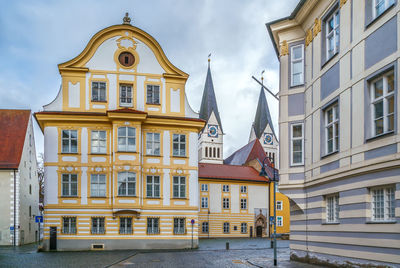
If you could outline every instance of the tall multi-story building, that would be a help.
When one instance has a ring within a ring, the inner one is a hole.
[[[148,248],[187,248],[198,244],[197,226],[198,222],[198,133],[205,124],[190,107],[185,94],[185,85],[188,75],[174,66],[167,58],[159,44],[152,36],[130,24],[130,18],[126,16],[122,25],[115,25],[104,29],[95,34],[81,54],[71,60],[58,65],[62,81],[60,90],[54,101],[44,107],[44,111],[34,114],[44,134],[45,149],[44,250],[70,250]]]
[[[396,265],[400,263],[399,231],[400,227],[400,160],[399,127],[400,123],[398,90],[399,58],[399,4],[393,0],[372,1],[356,0],[333,1],[301,0],[290,16],[268,23],[267,27],[280,62],[280,114],[279,118],[280,152],[280,190],[291,199],[291,256],[295,259],[314,258],[322,263],[347,264]]]
[[[0,211],[0,245],[13,245],[17,246],[39,241],[39,228],[37,223],[35,223],[35,216],[39,216],[39,186],[37,170],[37,164],[34,135],[30,110],[8,110],[0,109]]]

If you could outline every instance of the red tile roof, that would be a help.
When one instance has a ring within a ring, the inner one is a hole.
[[[263,182],[269,182],[265,177],[259,176],[259,173],[253,168],[249,166],[241,166],[229,165],[219,164],[199,163],[199,178],[221,179],[240,180],[252,181]]]
[[[31,112],[30,110],[6,110],[0,109],[0,169],[18,169],[23,149],[25,138],[26,133]]]

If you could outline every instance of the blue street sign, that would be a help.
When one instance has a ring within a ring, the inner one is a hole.
[[[10,230],[13,231],[14,230],[14,226],[10,226]]]
[[[35,216],[35,222],[38,223],[40,222],[41,224],[43,221],[43,216]]]
[[[191,221],[192,226],[195,222],[195,220],[193,218]]]
[[[269,218],[270,222],[272,222],[274,221],[274,216],[270,216],[270,220]]]

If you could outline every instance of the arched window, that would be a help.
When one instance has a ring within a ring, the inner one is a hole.
[[[32,194],[32,187],[33,186],[29,185],[29,194]]]
[[[216,148],[214,146],[213,151],[213,156],[215,159],[216,155]]]
[[[209,147],[209,156],[211,159],[212,155],[212,149],[213,148]]]
[[[29,206],[29,217],[31,217],[31,206]]]
[[[217,148],[217,158],[220,158],[220,148]]]
[[[205,147],[205,157],[208,157],[208,147]]]

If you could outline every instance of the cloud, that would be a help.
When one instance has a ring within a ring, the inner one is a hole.
[[[251,1],[231,0],[217,1],[213,0],[197,1],[170,0],[164,1],[136,1],[126,0],[109,2],[105,0],[63,1],[34,1],[22,0],[8,2],[2,5],[0,12],[0,87],[0,108],[30,108],[35,112],[55,98],[61,79],[56,65],[79,55],[93,35],[100,30],[111,25],[120,24],[126,11],[131,14],[132,23],[150,34],[159,42],[170,61],[175,65],[190,75],[186,87],[186,93],[194,111],[199,111],[207,68],[207,54],[212,53],[211,67],[216,95],[223,126],[226,133],[224,145],[225,157],[248,142],[250,127],[254,118],[260,87],[250,76],[259,77],[262,70],[266,70],[264,76],[266,85],[276,93],[279,85],[278,62],[264,23],[290,14],[299,0],[274,1],[258,0]],[[277,131],[278,109],[278,101],[267,95],[272,116]],[[38,127],[34,127],[38,153],[43,151],[43,138]]]

